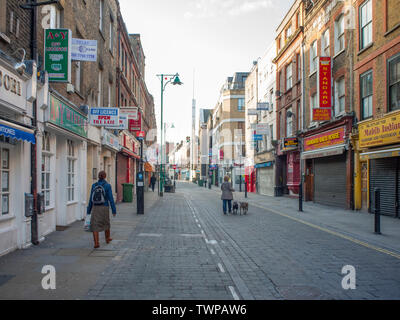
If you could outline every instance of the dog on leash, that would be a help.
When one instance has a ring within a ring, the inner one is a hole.
[[[244,215],[247,215],[248,211],[248,203],[246,202],[240,202],[240,215],[242,215],[242,211]]]
[[[239,206],[238,202],[234,201],[236,202],[233,202],[233,214],[236,215],[237,215],[239,210]]]

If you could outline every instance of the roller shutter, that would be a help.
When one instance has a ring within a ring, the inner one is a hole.
[[[274,194],[274,171],[273,167],[269,167],[267,168],[261,168],[257,169],[258,178],[257,176],[257,178],[259,190],[259,194],[264,195],[273,196]]]
[[[322,158],[314,159],[315,174],[314,181],[314,202],[322,204],[346,208],[346,156],[344,155]]]
[[[381,214],[391,216],[398,216],[398,210],[397,206],[400,181],[399,180],[399,158],[385,158],[381,159],[371,160],[370,165],[370,200],[371,204],[370,206],[371,210],[375,210],[375,189],[379,188],[381,192]]]

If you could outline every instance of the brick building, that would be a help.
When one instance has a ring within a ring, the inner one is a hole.
[[[276,169],[276,195],[281,195],[285,194],[296,195],[299,193],[300,178],[300,153],[297,145],[287,147],[284,142],[289,140],[293,141],[297,136],[297,132],[302,129],[302,94],[302,59],[303,23],[304,1],[296,0],[277,29],[276,46],[277,54],[274,60],[277,72],[276,86],[277,128],[277,138],[279,142],[277,150]]]
[[[354,108],[359,121],[354,131],[353,142],[355,149],[355,195],[355,209],[370,210],[374,208],[374,192],[375,188],[381,189],[381,210],[383,214],[400,217],[400,147],[399,143],[400,129],[400,14],[399,16],[400,2],[395,0],[359,0],[353,2],[356,16],[355,33],[353,45],[354,54]]]
[[[353,48],[352,44],[354,33],[352,27],[353,11],[347,2],[334,0],[324,1],[307,2],[304,11],[304,56],[305,64],[304,87],[306,94],[304,98],[305,105],[302,153],[305,194],[306,201],[313,201],[317,203],[343,207],[348,209],[352,208],[353,166],[352,155],[352,148],[349,141],[353,123],[353,108],[352,93],[353,79],[352,66]],[[323,99],[331,106],[331,114],[325,119],[318,118],[317,113],[323,105]],[[327,68],[330,74],[324,78],[323,69],[324,60],[330,62]]]

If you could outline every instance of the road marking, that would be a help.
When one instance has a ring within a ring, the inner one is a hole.
[[[230,286],[229,287],[229,288],[234,299],[235,300],[240,300],[240,299],[235,290],[234,287]]]
[[[300,223],[319,230],[352,242],[368,248],[385,254],[389,255],[398,259],[400,259],[400,254],[378,247],[345,235],[325,228],[316,225],[305,221],[291,216],[277,211],[273,209],[268,208],[268,209],[257,204],[252,203],[252,205],[259,208],[287,218]]]
[[[199,220],[198,219],[194,220],[197,222],[195,223],[199,223]]]
[[[123,256],[116,256],[112,259],[115,261],[121,261],[122,257]]]
[[[158,234],[146,233],[142,233],[137,236],[142,237],[162,237],[162,234]]]
[[[216,254],[214,250],[212,249],[210,249],[212,255],[215,255]]]
[[[222,265],[220,264],[222,263],[218,263],[218,266],[221,272],[221,273],[225,273],[225,271]]]
[[[202,229],[201,231],[202,235],[204,235],[205,237],[205,233]]]
[[[200,224],[198,224],[198,227],[201,229],[202,228]]]

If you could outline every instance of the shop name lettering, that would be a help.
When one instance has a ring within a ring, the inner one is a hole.
[[[378,135],[378,134],[391,132],[396,130],[400,130],[400,123],[391,123],[387,125],[383,125],[380,127],[375,127],[371,129],[368,129],[364,130],[364,132],[365,136],[369,137],[371,136]]]
[[[83,124],[83,118],[79,115],[66,107],[62,105],[59,105],[57,109],[53,104],[53,107],[51,111],[51,119],[54,121],[59,121],[60,125],[64,125],[64,120],[69,123],[72,123],[78,126],[82,126]]]
[[[336,140],[341,138],[341,136],[340,132],[338,132],[333,134],[321,137],[319,137],[308,141],[305,143],[309,146],[317,144],[331,141]]]
[[[321,84],[321,107],[325,107],[329,106],[329,101],[330,97],[329,88],[330,83],[329,82],[329,76],[328,78],[329,72],[329,66],[326,66],[322,65],[321,71],[322,75]]]
[[[51,47],[46,47],[46,51],[49,52],[67,52],[69,48],[65,47],[61,47],[61,42],[51,42]],[[47,35],[47,40],[57,40],[59,39],[61,41],[66,39],[68,35],[68,34],[67,30],[66,32],[61,32],[57,33],[49,32],[48,37]]]
[[[112,125],[116,125],[116,121],[110,116],[97,116],[97,119],[93,119],[93,123],[96,124],[100,125],[101,124]]]
[[[3,71],[1,69],[0,71],[0,88],[4,87],[5,90],[15,94],[19,96],[21,96],[21,85],[20,81],[19,81],[14,78],[13,78],[6,74],[3,75]]]

